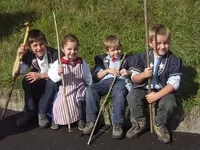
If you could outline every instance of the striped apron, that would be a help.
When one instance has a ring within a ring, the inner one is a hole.
[[[64,125],[68,124],[67,119],[67,107],[66,103],[67,103],[69,108],[70,122],[71,123],[75,122],[79,120],[81,116],[80,115],[80,109],[78,102],[84,100],[85,92],[86,87],[83,79],[83,74],[82,63],[79,63],[75,65],[77,66],[72,66],[68,64],[65,64],[64,74],[65,86],[66,91],[65,94],[66,94],[64,99],[63,94],[62,84],[59,88],[58,94],[55,101],[54,100],[53,109],[53,122],[54,120],[55,124]]]

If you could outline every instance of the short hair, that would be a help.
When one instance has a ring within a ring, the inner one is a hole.
[[[34,42],[43,41],[47,43],[46,37],[45,36],[43,32],[37,29],[32,29],[31,31],[30,29],[28,36],[28,40],[27,40],[29,47],[30,45],[31,44]]]
[[[170,30],[166,27],[164,26],[166,25],[158,24],[154,26],[149,30],[149,41],[152,42],[156,37],[156,35],[167,36],[168,36],[168,39],[170,39]]]
[[[79,40],[78,39],[75,35],[71,34],[67,34],[69,35],[65,35],[62,40],[61,43],[61,47],[64,48],[64,44],[65,46],[67,42],[76,42],[78,47],[79,45]]]
[[[104,41],[104,46],[106,50],[107,52],[108,50],[108,49],[112,47],[116,47],[120,49],[122,48],[121,42],[119,38],[114,35],[109,35],[109,37],[108,35]]]

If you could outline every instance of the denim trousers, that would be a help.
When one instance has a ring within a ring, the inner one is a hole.
[[[106,79],[93,84],[87,88],[86,93],[86,120],[89,122],[94,122],[96,118],[97,114],[99,110],[99,104],[102,96],[106,95],[108,92],[114,78],[108,78],[110,79]],[[121,79],[117,79],[112,89],[113,108],[112,117],[112,121],[114,124],[119,123],[123,123],[124,119],[124,106],[126,98],[127,92],[127,90],[125,86],[125,80]]]
[[[58,90],[58,87],[59,83],[55,83],[50,79],[44,79],[38,80],[32,83],[31,83],[27,80],[24,78],[22,82],[23,89],[24,89],[25,107],[25,111],[29,111],[34,110],[38,111],[38,113],[44,114],[48,111],[49,105],[53,100],[54,96]]]
[[[155,103],[155,115],[156,113],[155,119],[156,123],[162,125],[166,125],[171,118],[174,112],[177,107],[177,104],[176,99],[174,94],[168,94],[166,95]],[[127,99],[131,114],[132,114],[132,116],[135,120],[139,120],[141,118],[146,118],[145,107],[148,102],[147,102],[145,97],[148,93],[148,91],[141,88],[137,88],[139,89],[132,89],[127,96]]]

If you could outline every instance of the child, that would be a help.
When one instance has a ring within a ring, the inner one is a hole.
[[[150,29],[149,34],[149,45],[152,49],[150,51],[150,68],[147,67],[146,60],[146,52],[138,55],[137,60],[138,63],[134,65],[135,70],[132,75],[133,88],[127,96],[128,104],[133,117],[131,118],[132,126],[128,131],[126,135],[129,138],[137,137],[145,130],[147,126],[146,119],[144,112],[144,104],[156,102],[156,114],[155,118],[154,131],[157,135],[159,140],[163,143],[170,143],[170,135],[168,130],[166,126],[172,115],[177,106],[175,95],[175,91],[179,88],[183,67],[182,63],[181,58],[177,57],[169,50],[170,40],[170,30],[163,25],[156,25]],[[148,90],[147,79],[151,78],[152,82],[151,87],[152,92],[148,94]]]
[[[93,73],[94,79],[99,82],[97,82],[88,87],[87,91],[86,92],[86,119],[87,121],[86,126],[83,131],[84,134],[90,134],[94,125],[94,124],[99,107],[99,102],[102,96],[106,95],[108,92],[112,82],[115,76],[117,76],[117,79],[114,85],[112,90],[113,104],[113,112],[112,117],[113,127],[112,134],[113,138],[121,138],[123,134],[123,128],[122,130],[124,118],[124,107],[125,99],[127,92],[127,90],[125,86],[125,79],[131,74],[128,70],[129,65],[128,67],[127,59],[126,58],[121,68],[120,67],[120,61],[122,57],[121,44],[120,40],[115,36],[114,35],[110,35],[105,39],[104,44],[106,51],[107,54],[101,55],[99,55],[94,58],[95,60],[95,68]]]
[[[55,82],[61,80],[60,74],[64,73],[64,77],[66,92],[66,96],[67,97],[63,98],[62,84],[59,88],[59,90],[55,102],[54,100],[53,108],[52,112],[53,112],[53,119],[51,128],[53,129],[57,129],[61,126],[58,125],[64,125],[68,124],[66,111],[67,107],[66,103],[68,103],[70,119],[70,123],[73,123],[79,120],[80,120],[78,125],[79,129],[83,129],[85,124],[85,122],[83,122],[83,113],[81,107],[82,103],[84,100],[86,87],[91,84],[92,80],[92,77],[87,63],[80,57],[78,57],[78,52],[79,42],[76,36],[75,36],[71,34],[65,36],[61,43],[62,47],[62,51],[65,55],[61,58],[61,62],[63,66],[63,67],[59,68],[58,65],[59,67],[58,61],[55,62],[51,67],[51,68],[48,73],[51,79]]]
[[[47,73],[50,65],[57,59],[57,50],[47,46],[47,42],[44,33],[36,29],[32,29],[29,33],[27,43],[28,41],[28,47],[22,43],[18,49],[17,56],[14,64],[13,71],[14,76],[16,77],[20,74],[25,73],[28,68],[32,68],[25,76],[22,82],[23,87],[24,91],[25,105],[25,111],[22,117],[17,120],[16,124],[18,127],[25,126],[32,119],[38,114],[39,126],[43,128],[49,126],[49,121],[46,115],[47,109],[48,111],[49,102],[52,100],[57,89],[57,85],[52,82],[48,77]],[[20,64],[19,68],[16,69],[17,64]],[[21,55],[24,57],[20,60]]]

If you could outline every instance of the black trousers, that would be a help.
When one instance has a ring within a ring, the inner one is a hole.
[[[24,78],[22,82],[23,89],[24,89],[25,107],[25,111],[35,110],[39,113],[45,114],[48,110],[49,105],[53,102],[54,95],[55,95],[58,90],[58,87],[60,83],[55,83],[50,79],[43,79],[36,81],[32,83],[31,83],[27,80]]]

